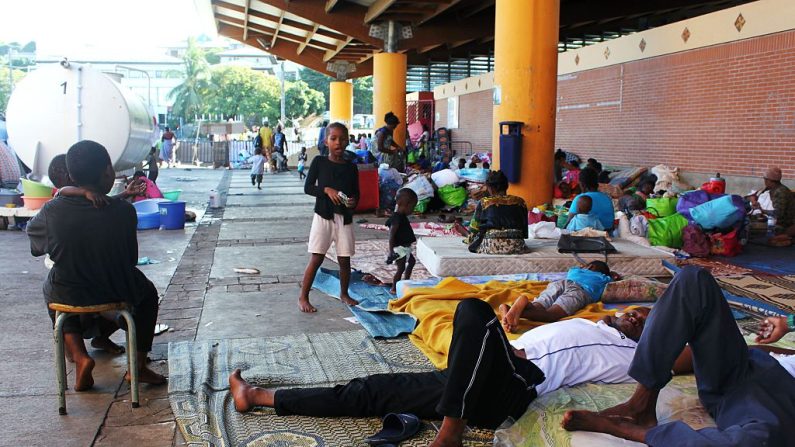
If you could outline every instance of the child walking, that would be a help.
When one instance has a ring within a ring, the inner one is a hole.
[[[257,190],[262,190],[261,185],[263,178],[264,170],[264,166],[266,161],[264,156],[262,154],[262,148],[255,148],[255,154],[247,160],[252,163],[251,174],[251,182],[253,187],[256,181]]]
[[[577,267],[570,269],[565,280],[551,282],[543,292],[532,302],[524,295],[519,296],[512,306],[504,304],[500,305],[499,309],[504,329],[510,333],[516,329],[520,318],[541,322],[554,322],[572,315],[589,304],[599,301],[606,286],[617,274],[611,272],[607,264],[601,261],[592,261],[583,268]]]
[[[350,258],[354,253],[355,243],[352,222],[353,211],[359,199],[358,170],[355,164],[345,161],[343,155],[349,139],[348,130],[343,124],[335,122],[329,125],[326,131],[326,144],[329,149],[328,157],[316,156],[310,166],[304,188],[306,194],[316,197],[313,220],[309,236],[308,249],[310,259],[304,273],[299,300],[299,309],[303,312],[314,312],[318,311],[309,301],[309,295],[316,273],[333,241],[335,243],[339,266],[340,286],[340,300],[347,305],[355,305],[359,303],[349,296],[348,288],[351,273]]]
[[[300,153],[298,157],[298,164],[297,168],[299,175],[299,180],[303,180],[307,176],[304,172],[305,168],[305,164],[307,160],[306,147],[302,147]]]
[[[390,228],[389,245],[389,253],[386,263],[390,265],[393,261],[397,268],[396,274],[394,275],[392,287],[390,291],[393,295],[397,293],[396,288],[398,281],[402,278],[408,280],[410,278],[415,262],[411,246],[417,240],[407,216],[411,214],[418,201],[418,196],[411,188],[402,188],[397,195],[397,203],[396,210],[391,217],[387,220],[386,225]]]

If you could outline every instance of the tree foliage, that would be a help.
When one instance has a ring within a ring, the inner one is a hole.
[[[309,87],[305,81],[301,80],[299,81],[286,83],[285,94],[285,113],[286,117],[291,119],[305,117],[314,114],[322,114],[325,110],[325,100],[322,93]]]
[[[273,122],[279,119],[280,111],[280,88],[279,81],[274,77],[265,75],[246,67],[236,66],[219,66],[211,68],[211,83],[212,87],[202,92],[206,100],[206,108],[208,113],[221,115],[226,119],[239,116],[249,125],[260,124],[263,117]]]
[[[372,105],[373,85],[372,76],[359,77],[352,80],[353,88],[354,114],[372,114]],[[309,87],[322,93],[324,98],[323,110],[329,110],[330,83],[335,80],[331,77],[308,68],[302,68],[300,71],[301,80],[305,82]]]
[[[11,90],[9,82],[9,71],[7,67],[0,67],[0,112],[5,112],[11,94]],[[21,70],[14,69],[12,72],[14,86],[25,77],[27,73]]]
[[[172,110],[172,114],[177,117],[181,117],[187,121],[192,121],[195,115],[201,114],[205,111],[205,107],[203,94],[211,89],[210,73],[208,64],[205,58],[204,52],[201,48],[197,46],[194,39],[191,37],[188,41],[188,47],[183,59],[185,66],[185,80],[171,91],[168,97],[174,100]]]

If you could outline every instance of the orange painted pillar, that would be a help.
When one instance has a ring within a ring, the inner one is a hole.
[[[400,124],[395,130],[393,134],[394,141],[400,146],[404,146],[406,139],[406,90],[407,58],[405,54],[397,53],[379,53],[374,55],[373,66],[373,111],[377,129],[384,125],[384,116],[391,111],[399,118]]]
[[[553,187],[553,163],[555,132],[559,16],[560,12],[560,0],[496,0],[495,33],[495,58],[493,124],[493,155],[495,169],[499,167],[499,121],[519,121],[524,123],[522,131],[521,177],[519,182],[510,184],[509,193],[523,197],[529,207],[551,202]]]
[[[353,87],[352,83],[344,81],[334,81],[330,83],[329,111],[331,122],[341,122],[350,128],[353,114]]]

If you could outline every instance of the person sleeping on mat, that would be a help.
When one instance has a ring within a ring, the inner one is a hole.
[[[574,319],[548,324],[525,333],[517,341],[508,341],[497,317],[488,303],[477,299],[466,299],[458,305],[454,318],[454,330],[448,357],[448,368],[443,371],[379,374],[352,380],[346,384],[328,388],[298,388],[277,390],[252,386],[244,380],[240,370],[235,370],[229,378],[230,389],[237,412],[245,412],[257,406],[274,407],[277,415],[301,415],[317,417],[381,417],[389,413],[412,413],[424,419],[443,419],[442,427],[432,446],[460,445],[466,424],[490,429],[497,428],[508,416],[518,419],[537,396],[564,387],[586,382],[619,383],[634,381],[628,373],[637,343],[643,332],[649,309],[642,307],[630,311],[619,317],[608,316],[596,323],[583,319]],[[691,372],[690,350],[680,348],[681,355],[672,368],[677,374]]]
[[[566,279],[552,282],[547,287],[538,297],[531,301],[526,295],[520,295],[511,306],[504,304],[500,305],[499,310],[503,327],[508,333],[513,333],[522,318],[539,322],[554,322],[574,314],[589,304],[599,301],[606,285],[618,275],[612,272],[604,261],[592,261],[582,268],[576,267],[569,270]]]

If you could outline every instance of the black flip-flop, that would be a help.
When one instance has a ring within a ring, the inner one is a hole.
[[[418,432],[421,426],[421,422],[419,418],[412,414],[408,414],[388,413],[383,420],[382,429],[377,433],[365,439],[369,445],[384,446],[390,444],[396,444],[413,436]]]

